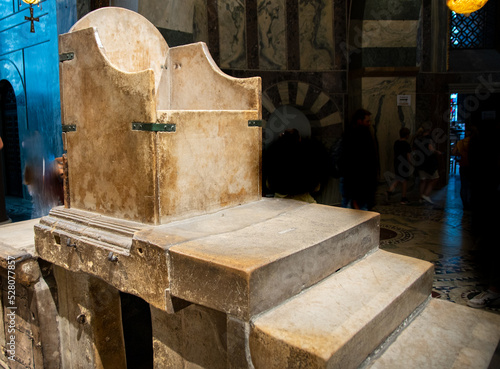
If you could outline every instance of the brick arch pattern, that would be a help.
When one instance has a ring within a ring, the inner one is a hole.
[[[329,96],[329,94],[319,87],[303,81],[287,80],[271,85],[262,92],[263,120],[268,120],[271,114],[279,107],[285,105],[290,105],[302,111],[310,121],[312,133],[314,137],[324,144],[327,149],[340,137],[343,131],[343,113],[340,107],[342,103]]]

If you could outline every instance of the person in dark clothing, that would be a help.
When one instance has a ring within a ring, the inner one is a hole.
[[[407,195],[407,181],[411,174],[411,151],[412,151],[410,143],[408,141],[410,134],[410,130],[406,127],[400,128],[399,134],[400,138],[394,142],[394,172],[395,178],[387,192],[387,197],[390,197],[400,182],[402,186],[402,193],[401,204],[408,204],[409,202]]]
[[[303,138],[296,129],[290,129],[283,132],[280,136],[270,147],[266,155],[264,172],[265,184],[269,191],[276,197],[284,197],[309,202],[315,202],[313,194],[319,190],[326,179],[327,169],[327,157],[326,152],[320,143],[310,139]]]
[[[420,128],[414,141],[414,158],[415,164],[418,170],[418,174],[420,182],[419,186],[420,194],[420,202],[424,201],[433,204],[433,202],[430,195],[439,177],[438,168],[438,156],[442,153],[436,149],[436,146],[431,136],[431,125],[428,121]]]
[[[471,191],[472,227],[475,244],[478,255],[477,261],[480,267],[478,271],[481,278],[488,286],[485,290],[472,298],[467,302],[468,306],[476,308],[483,308],[500,301],[500,248],[497,229],[499,222],[498,210],[500,206],[500,152],[498,148],[498,138],[500,134],[500,122],[490,121],[483,121],[478,125],[476,133],[470,139],[468,158],[471,172]]]
[[[358,109],[354,114],[351,121],[344,134],[342,153],[343,193],[347,200],[348,204],[347,206],[354,209],[371,210],[375,204],[375,195],[378,183],[379,165],[379,160],[378,147],[371,126],[371,113],[363,109]]]
[[[465,130],[465,138],[457,142],[453,149],[452,153],[456,158],[459,162],[460,186],[460,194],[464,210],[470,210],[471,206],[471,179],[472,175],[468,156],[471,137],[474,133],[476,131],[476,127],[467,127]]]

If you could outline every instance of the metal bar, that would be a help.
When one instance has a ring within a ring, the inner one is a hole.
[[[74,124],[72,125],[62,125],[62,131],[65,132],[72,132],[76,131],[76,125]]]
[[[176,124],[169,123],[165,124],[157,123],[149,123],[133,122],[132,125],[132,130],[140,131],[159,132],[175,132],[176,130]]]
[[[65,53],[59,54],[59,61],[62,62],[72,60],[74,59],[74,52],[67,52],[69,53]]]
[[[248,122],[248,126],[251,127],[262,127],[262,122],[263,124],[262,120],[249,120]]]

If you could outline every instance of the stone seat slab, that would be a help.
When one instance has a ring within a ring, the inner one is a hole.
[[[257,369],[290,368],[357,368],[373,350],[378,347],[419,305],[425,302],[431,292],[433,275],[433,266],[428,262],[391,253],[382,250],[378,250],[358,262],[352,264],[276,308],[262,314],[252,321],[249,343],[253,363]]]
[[[121,291],[137,295],[162,310],[167,310],[172,297],[213,308],[247,321],[253,316],[278,304],[377,248],[379,243],[379,214],[308,203],[285,199],[264,199],[204,215],[157,226],[145,225],[76,209],[55,208],[35,226],[36,250],[39,257],[75,272],[85,272],[106,280]],[[109,254],[118,258],[110,262]]]
[[[380,356],[369,363],[364,368],[376,369],[417,368],[437,369],[456,368],[469,368],[482,369],[493,368],[490,364],[496,349],[500,341],[500,315],[490,312],[471,308],[445,300],[431,299],[425,308],[397,337]]]
[[[173,296],[225,312],[245,320],[278,304],[330,275],[344,266],[362,257],[379,245],[379,214],[282,199],[264,199],[259,201],[188,221],[160,227],[163,234],[171,236],[177,243],[168,246],[170,258],[170,291]]]
[[[40,273],[35,254],[34,227],[39,221],[39,219],[32,219],[25,221],[10,223],[0,226],[0,269],[6,273],[10,270],[9,266],[15,261],[15,271],[16,281],[24,285],[28,286],[36,282],[40,276]]]

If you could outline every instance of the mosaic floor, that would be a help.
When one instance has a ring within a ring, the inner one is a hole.
[[[485,282],[481,280],[477,272],[478,266],[474,260],[474,244],[471,233],[471,227],[470,214],[463,211],[459,195],[460,183],[457,176],[451,176],[448,186],[432,194],[434,205],[420,203],[411,199],[418,199],[418,194],[415,186],[410,186],[408,196],[411,202],[407,205],[400,205],[400,195],[396,192],[388,202],[385,196],[386,186],[380,186],[377,202],[378,204],[374,210],[381,214],[381,240],[380,247],[386,250],[426,260],[435,264],[435,272],[433,288],[433,297],[449,300],[466,306],[467,299],[472,297],[486,287]],[[17,198],[7,197],[6,202],[8,216],[15,222],[30,219],[32,210],[32,205],[29,201]],[[486,309],[500,314],[500,300],[496,305],[491,306]]]
[[[375,210],[381,214],[381,238],[380,247],[386,250],[426,260],[435,264],[435,271],[432,296],[436,298],[446,299],[459,304],[466,305],[468,300],[487,287],[486,282],[482,280],[478,272],[479,267],[475,259],[476,250],[471,230],[471,213],[463,211],[459,193],[460,189],[460,182],[458,176],[452,175],[447,187],[432,193],[433,205],[416,201],[419,195],[415,186],[409,189],[410,204],[404,205],[400,204],[400,194],[396,193],[388,201],[385,196],[386,186],[381,186],[378,196],[378,204]],[[486,309],[500,314],[500,300]]]

